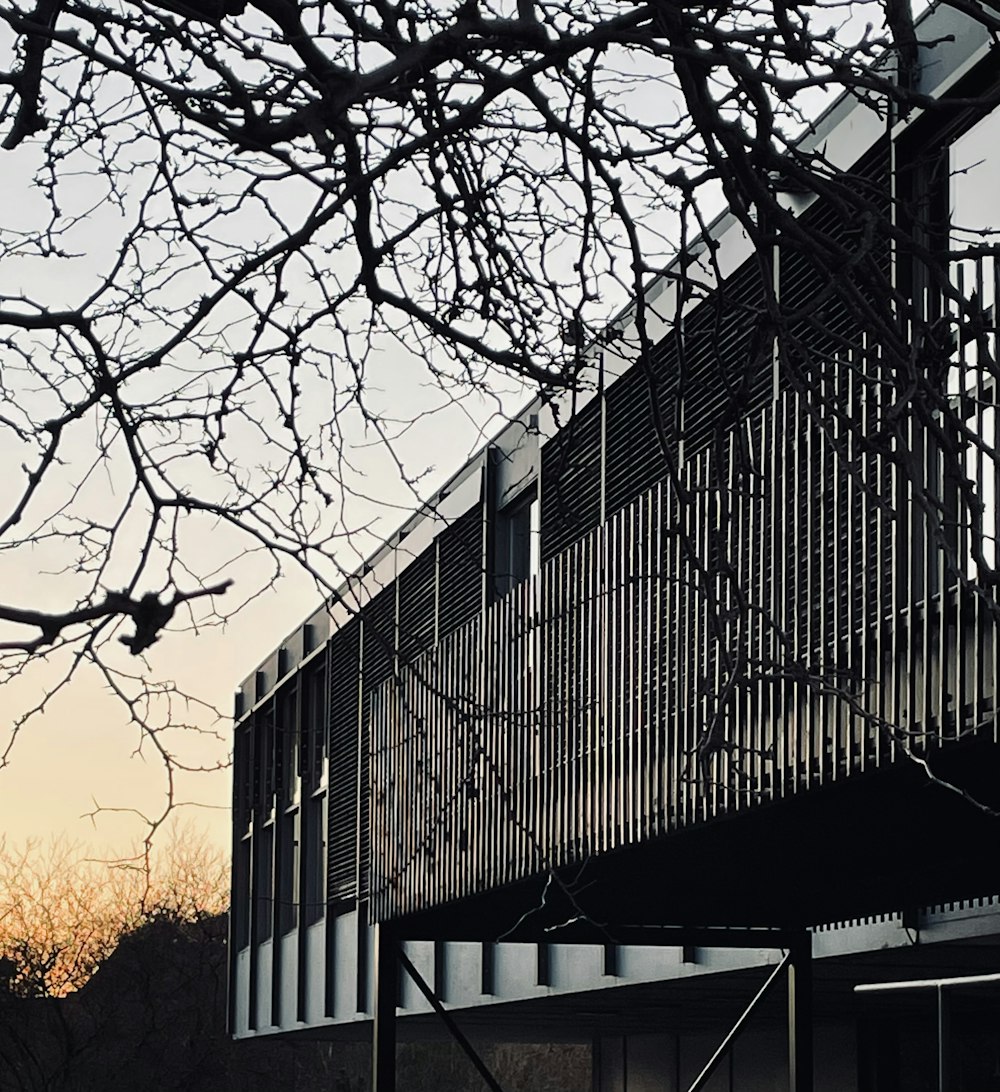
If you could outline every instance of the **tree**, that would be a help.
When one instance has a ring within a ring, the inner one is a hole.
[[[5,969],[0,984],[0,1086],[4,1089],[85,1088],[87,1072],[106,1072],[115,1041],[123,1047],[150,1034],[149,981],[159,975],[164,996],[175,989],[199,1021],[205,1017],[196,1000],[209,978],[223,997],[225,909],[228,904],[228,866],[223,854],[210,848],[203,835],[189,826],[174,828],[169,839],[163,839],[154,868],[143,868],[143,859],[109,863],[87,856],[82,846],[63,840],[14,846],[0,840],[0,965]],[[123,970],[105,976],[107,983],[82,1000],[80,994],[113,958]],[[193,954],[209,952],[208,940],[222,951],[197,974],[188,965]]]
[[[966,450],[993,451],[947,392],[952,344],[982,342],[984,371],[993,371],[980,296],[955,284],[950,263],[991,240],[976,228],[959,247],[935,237],[920,200],[881,202],[870,186],[804,144],[808,118],[841,91],[868,102],[887,119],[956,106],[930,97],[919,82],[919,33],[906,0],[848,6],[741,0],[721,4],[508,2],[138,0],[122,4],[42,0],[30,9],[8,0],[0,8],[7,30],[5,155],[36,179],[38,205],[0,236],[5,410],[0,427],[22,470],[6,487],[1,538],[9,558],[40,551],[61,575],[51,608],[13,600],[2,605],[4,679],[17,678],[43,652],[69,674],[92,663],[147,728],[169,766],[173,759],[157,730],[175,716],[150,709],[171,690],[155,691],[122,655],[143,656],[169,627],[223,621],[275,572],[230,590],[246,550],[307,570],[328,593],[353,565],[345,541],[369,521],[359,443],[374,436],[415,498],[423,480],[398,454],[402,436],[434,408],[516,384],[555,392],[595,382],[588,351],[605,342],[646,370],[668,478],[685,501],[651,358],[656,314],[643,289],[726,205],[763,253],[774,240],[806,260],[820,287],[791,306],[769,289],[755,307],[761,349],[773,345],[817,415],[839,412],[817,375],[846,358],[843,333],[824,317],[843,303],[881,347],[877,372],[852,360],[861,382],[888,391],[878,422],[839,420],[858,445],[876,446],[916,424],[939,435],[949,492],[959,494],[963,526],[981,527],[983,507]],[[953,500],[931,489],[900,445],[889,459],[914,489],[948,569],[994,610],[995,565],[970,531],[975,564],[968,570],[949,529]],[[788,192],[817,194],[858,230],[848,240],[790,213]],[[707,294],[721,278],[710,251],[700,264],[681,268],[679,301]],[[889,245],[913,257],[922,291],[899,292],[881,258]],[[382,389],[415,370],[430,388],[403,417]],[[953,9],[995,35],[1000,19],[977,0],[950,0]],[[718,630],[727,690],[749,671]],[[725,557],[694,558],[705,578],[728,580]],[[616,311],[634,300],[636,337],[622,341]],[[703,759],[725,746],[712,721],[704,731]],[[734,373],[729,396],[734,420],[746,385]],[[986,107],[998,97],[990,88],[961,102]],[[932,292],[948,306],[927,311],[915,302]],[[406,365],[385,367],[390,351]]]
[[[209,845],[204,836],[189,825],[175,827],[159,848],[155,860],[148,863],[142,853],[133,861],[107,862],[87,856],[81,845],[57,838],[44,847],[33,841],[18,847],[0,841],[0,959],[8,961],[7,990],[22,997],[62,997],[83,987],[126,936],[152,921],[164,918],[185,923],[219,915],[228,907],[228,863],[224,855]]]
[[[210,849],[202,836],[189,826],[173,829],[173,837],[158,844],[158,867],[150,878],[142,870],[112,866],[85,856],[82,847],[62,841],[45,846],[0,847],[0,1092],[89,1092],[115,1085],[151,1089],[328,1089],[351,1092],[365,1087],[369,1044],[291,1040],[235,1043],[226,1032],[228,870],[222,855]],[[491,1045],[491,1063],[523,1088],[574,1089],[590,1076],[589,1047],[511,1046]],[[413,1043],[400,1052],[409,1088],[478,1088],[476,1074],[460,1050],[440,1043]]]

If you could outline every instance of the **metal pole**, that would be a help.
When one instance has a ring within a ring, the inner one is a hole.
[[[436,1013],[443,1021],[453,1037],[469,1059],[492,1092],[503,1092],[503,1090],[472,1045],[458,1026],[450,1012],[445,1009],[437,995],[429,986],[406,955],[405,951],[399,945],[398,950],[398,959],[407,973]]]
[[[782,973],[790,964],[791,953],[784,956],[761,987],[702,1070],[689,1087],[688,1092],[699,1092],[710,1078],[730,1047],[742,1030],[744,1025],[755,1008]]]
[[[374,926],[374,1001],[372,1075],[371,1092],[396,1092],[395,1074],[396,1034],[395,1020],[398,997],[398,947],[393,936],[386,926],[378,924]]]
[[[788,986],[788,1010],[789,1092],[813,1092],[812,970],[811,935],[807,932],[794,942],[789,951]]]
[[[948,1013],[944,989],[942,985],[938,985],[936,992],[937,1008],[938,1067],[938,1092],[947,1092],[949,1086],[948,1061]]]

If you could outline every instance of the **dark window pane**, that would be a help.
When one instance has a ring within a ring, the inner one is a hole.
[[[308,799],[305,804],[305,820],[303,834],[303,866],[304,870],[303,915],[305,924],[312,924],[322,918],[326,900],[326,881],[327,859],[326,839],[327,819],[327,802],[326,793]]]
[[[296,928],[298,923],[300,816],[298,810],[280,816],[279,873],[280,877],[279,892],[279,914],[280,932],[284,934]]]
[[[257,943],[270,939],[273,933],[273,826],[269,825],[257,829],[254,840],[253,892],[254,896],[254,938]]]
[[[248,947],[250,940],[250,916],[251,894],[250,890],[251,842],[250,838],[244,838],[237,843],[233,864],[233,889],[232,893],[233,937],[237,950]]]

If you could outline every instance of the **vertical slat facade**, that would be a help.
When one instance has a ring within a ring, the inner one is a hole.
[[[375,797],[372,827],[379,864],[371,911],[379,919],[400,916],[786,795],[819,790],[828,783],[891,762],[902,753],[985,732],[993,737],[997,654],[995,597],[968,584],[996,567],[996,421],[991,360],[995,349],[995,318],[983,307],[990,327],[957,353],[947,392],[968,434],[964,447],[946,451],[933,426],[910,420],[906,433],[887,429],[893,411],[879,346],[866,338],[838,348],[844,366],[823,368],[809,389],[779,384],[772,399],[686,459],[675,477],[659,480],[543,562],[539,573],[453,632],[382,686],[372,704],[372,783],[392,789]],[[968,263],[985,299],[995,277],[992,258]],[[948,511],[928,509],[927,496],[948,497]],[[943,486],[961,470],[951,494]]]
[[[329,702],[328,723],[329,789],[327,849],[328,855],[328,898],[333,904],[353,900],[357,894],[358,829],[360,756],[359,749],[359,729],[360,721],[358,673],[360,650],[361,623],[359,617],[352,617],[332,637],[329,648]]]

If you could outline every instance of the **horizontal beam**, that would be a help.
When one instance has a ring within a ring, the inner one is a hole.
[[[399,935],[409,941],[430,940],[488,940],[517,943],[589,944],[604,946],[610,944],[644,946],[788,950],[801,936],[803,931],[779,927],[651,925],[619,926],[605,928],[600,925],[578,921],[564,926],[540,927],[526,923],[499,937],[485,937],[474,930],[458,930],[456,935],[432,936],[430,929],[407,930],[405,921],[398,923]]]

